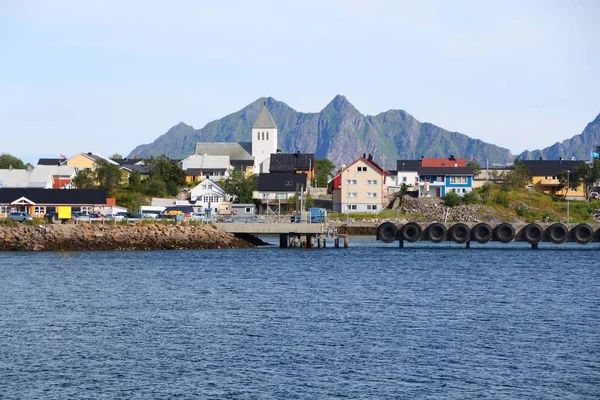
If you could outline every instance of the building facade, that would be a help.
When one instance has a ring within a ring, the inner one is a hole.
[[[383,205],[384,188],[386,180],[386,173],[378,164],[374,162],[371,155],[367,157],[364,155],[338,173],[331,183],[331,189],[333,201],[333,210],[337,212],[346,213],[361,212],[376,213],[381,212]]]

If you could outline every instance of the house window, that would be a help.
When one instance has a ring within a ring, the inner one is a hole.
[[[202,184],[204,185],[201,185],[201,189],[206,189],[207,185],[206,184]]]
[[[425,179],[426,182],[430,182],[431,181],[431,177],[430,176],[426,176]]]
[[[367,192],[367,198],[377,198],[377,193],[375,192]]]
[[[403,176],[403,182],[407,182],[407,177],[405,176]]]
[[[285,184],[283,185],[291,187],[293,185],[293,181],[285,181]]]
[[[347,181],[347,185],[355,185],[357,184],[357,180],[355,179],[348,179]]]
[[[277,193],[276,198],[280,200],[286,200],[288,198],[288,194],[286,193]]]
[[[1,206],[0,209],[0,214],[8,214],[10,211],[10,206]]]
[[[462,190],[462,193],[466,193],[466,189],[464,187]]]
[[[377,209],[378,206],[376,205],[367,205],[367,210],[372,211],[378,210]]]
[[[88,213],[92,211],[92,207],[88,206],[82,206],[81,208],[81,212]]]
[[[555,180],[557,179],[557,176],[552,176],[552,179]]]
[[[357,197],[357,193],[355,192],[348,192],[347,195],[348,198],[355,198]]]
[[[367,180],[367,185],[377,185],[378,181],[375,179],[373,180]]]
[[[347,209],[350,210],[357,210],[357,205],[353,204],[349,204],[348,206],[347,204]]]
[[[252,208],[250,207],[245,207],[245,212],[246,214],[251,213],[252,213]]]
[[[211,184],[209,184],[208,187],[208,189],[213,189],[213,185]]]
[[[269,199],[270,195],[269,197],[269,193],[262,193],[262,199],[265,200]]]
[[[365,166],[358,166],[357,168],[357,172],[365,172],[367,171],[367,167]]]
[[[467,184],[467,177],[463,176],[451,176],[450,179],[450,183],[453,184]]]
[[[45,212],[45,207],[41,206],[35,206],[34,209],[34,214],[44,214]]]

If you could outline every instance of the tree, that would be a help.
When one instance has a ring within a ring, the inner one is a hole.
[[[164,181],[156,177],[152,177],[147,181],[145,186],[144,193],[150,196],[159,197],[165,197],[167,193],[166,185]]]
[[[508,188],[523,188],[530,184],[532,178],[530,173],[527,167],[519,160],[515,160],[514,169],[507,173],[504,180],[504,185]]]
[[[102,160],[98,162],[98,166],[96,172],[96,178],[99,187],[106,189],[109,196],[113,194],[115,189],[118,187],[121,182],[122,177],[118,166],[107,162],[107,161]]]
[[[450,192],[446,194],[445,198],[445,202],[448,207],[455,207],[461,205],[462,201],[461,197],[457,194],[454,192]]]
[[[584,192],[586,201],[590,201],[590,194],[593,190],[594,187],[600,178],[600,160],[595,159],[593,163],[590,164],[585,162],[582,162],[581,166],[575,169],[575,174],[576,178],[580,180],[583,185]]]
[[[401,211],[402,209],[404,197],[408,192],[408,186],[404,183],[401,184],[400,190],[394,193],[394,196],[399,199],[399,203],[398,207]]]
[[[316,159],[315,162],[315,178],[316,176],[315,182],[315,186],[320,188],[327,187],[328,182],[330,177],[331,177],[332,173],[335,169],[335,165],[331,161],[327,159]]]
[[[568,173],[565,171],[561,171],[557,176],[558,181],[559,179],[559,184],[556,189],[557,193],[564,190],[564,194],[563,198],[567,197],[569,190],[573,189],[577,189],[581,184],[581,177],[577,174],[575,170]]]
[[[241,170],[235,170],[227,180],[223,181],[222,186],[227,193],[233,197],[233,203],[251,203],[253,200],[253,192],[256,191],[256,179],[255,175],[248,176],[247,178]]]
[[[140,191],[142,188],[141,177],[141,173],[140,175],[139,171],[133,170],[130,174],[128,179],[130,191]]]
[[[481,171],[481,167],[479,163],[478,162],[473,160],[473,161],[468,162],[467,165],[468,167],[472,167],[473,169],[473,176],[475,177],[479,175]]]
[[[114,153],[110,158],[110,159],[117,160],[122,160],[123,158],[123,156],[122,155],[118,153]]]
[[[12,167],[14,169],[26,169],[27,167],[25,163],[20,159],[7,153],[3,153],[1,154],[0,155],[0,169],[8,169]]]
[[[91,189],[95,187],[95,174],[91,170],[83,169],[78,172],[72,180],[73,185],[78,189]]]

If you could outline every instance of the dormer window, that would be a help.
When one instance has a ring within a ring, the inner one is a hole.
[[[293,184],[293,181],[285,181],[285,186],[290,186],[290,188]]]

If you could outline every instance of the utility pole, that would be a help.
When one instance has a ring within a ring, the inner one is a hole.
[[[567,170],[567,182],[566,193],[565,197],[567,201],[567,223],[568,225],[570,221],[569,208],[569,200],[568,196],[570,184],[570,170]]]

